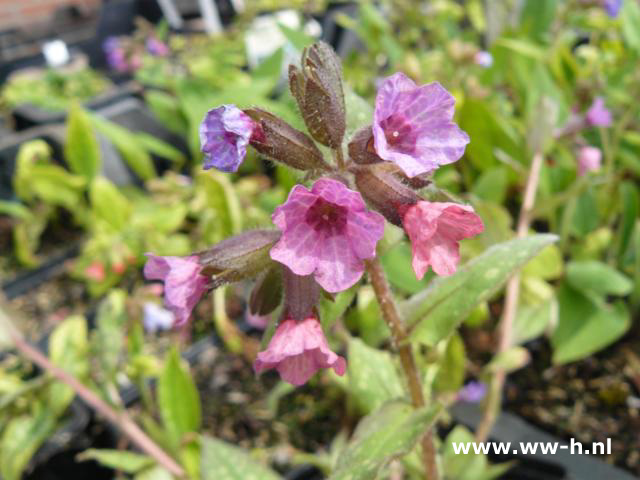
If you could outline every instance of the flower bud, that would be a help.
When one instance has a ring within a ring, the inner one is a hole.
[[[301,69],[291,65],[289,69],[289,79],[291,91],[297,102],[306,125],[312,137],[319,142],[332,148],[337,148],[341,145],[346,126],[345,108],[341,77],[341,68],[340,61],[331,47],[321,41],[302,51]]]
[[[356,163],[362,165],[378,163],[384,161],[376,154],[374,146],[374,140],[371,126],[367,126],[357,131],[354,135],[348,146],[349,157]]]
[[[356,185],[367,202],[390,222],[398,226],[402,226],[402,221],[401,210],[409,206],[417,203],[420,199],[418,195],[390,173],[363,168],[357,171],[355,178]]]
[[[250,143],[258,152],[272,159],[283,163],[296,169],[305,170],[328,168],[319,149],[310,137],[304,133],[294,128],[278,117],[259,108],[253,108],[243,111],[254,121],[261,126],[261,135],[252,137]]]
[[[265,272],[257,281],[250,296],[249,303],[249,310],[252,315],[264,316],[274,311],[281,302],[283,289],[282,280],[282,270],[275,266]]]
[[[225,283],[237,281],[255,276],[273,264],[269,254],[271,248],[280,237],[280,232],[272,230],[254,230],[228,238],[215,245],[208,250],[198,253],[199,263],[202,267],[202,275],[213,276],[211,285],[215,288]]]
[[[319,299],[320,291],[320,287],[312,275],[303,276],[295,274],[287,267],[283,265],[282,270],[282,274],[285,296],[285,308],[284,315],[295,320],[301,320],[313,315],[313,310]]]

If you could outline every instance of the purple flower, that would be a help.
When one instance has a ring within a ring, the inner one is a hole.
[[[269,323],[271,319],[271,314],[263,315],[250,313],[252,312],[248,308],[245,314],[245,319],[248,324],[252,327],[259,330],[265,330]]]
[[[235,172],[243,161],[246,154],[246,150],[252,135],[261,135],[261,128],[247,115],[234,105],[224,105],[217,108],[209,110],[201,124],[199,130],[201,146],[201,150],[205,155],[204,169],[216,168],[225,172]]]
[[[444,164],[455,162],[462,156],[469,141],[469,136],[453,122],[455,98],[437,82],[419,86],[402,73],[396,73],[385,80],[377,93],[373,127],[374,144],[376,152],[382,159],[396,163],[410,178],[433,170]]]
[[[601,166],[602,153],[600,149],[596,147],[590,146],[586,146],[581,148],[579,153],[578,160],[578,172],[580,176],[585,175],[586,173],[599,170]]]
[[[610,111],[606,107],[604,101],[602,97],[597,97],[591,106],[588,110],[586,114],[586,119],[589,125],[594,126],[603,127],[607,127],[611,126],[612,122],[612,117]]]
[[[154,56],[167,56],[170,52],[169,47],[163,42],[155,37],[149,37],[146,41],[146,48],[149,53]]]
[[[116,37],[108,37],[103,44],[103,50],[105,53],[107,62],[109,67],[119,72],[124,72],[129,70],[129,64],[127,61],[125,51],[121,44],[120,40]]]
[[[278,326],[266,350],[259,353],[253,367],[257,374],[275,367],[283,380],[295,386],[299,386],[305,383],[321,368],[333,368],[336,374],[343,376],[346,370],[346,362],[344,358],[339,356],[330,350],[320,324],[316,318],[310,317],[298,322],[292,319],[287,319]]]
[[[147,279],[164,281],[165,305],[176,317],[176,326],[183,325],[188,319],[193,309],[207,289],[209,279],[200,273],[202,269],[197,256],[182,257],[168,256],[158,256],[151,254],[146,254],[149,258],[144,268],[144,274]]]
[[[383,234],[384,226],[384,219],[380,214],[367,210],[360,194],[348,188],[340,182],[332,179],[322,178],[315,182],[311,191],[300,185],[295,186],[290,193],[287,201],[276,209],[272,217],[273,221],[282,232],[280,240],[270,251],[271,258],[285,265],[296,274],[303,276],[314,274],[315,279],[327,292],[338,292],[349,288],[359,280],[364,270],[364,260],[375,256],[376,244]]]
[[[485,384],[481,382],[471,381],[458,391],[458,400],[469,403],[477,403],[481,402],[484,398],[487,392],[487,388]]]
[[[603,7],[607,13],[611,18],[617,17],[622,6],[623,0],[603,0]]]
[[[145,330],[151,333],[156,333],[154,332],[171,329],[175,322],[175,315],[170,311],[161,307],[153,302],[145,302],[143,306],[143,323]]]
[[[491,67],[493,63],[493,58],[490,52],[486,51],[478,51],[474,56],[474,62],[478,65],[487,68]]]
[[[418,279],[422,278],[430,266],[436,274],[445,276],[455,273],[459,259],[459,241],[481,233],[485,229],[481,218],[475,214],[472,207],[448,202],[444,203],[420,201],[407,208],[403,215],[403,226],[410,239],[412,247],[412,266]]]

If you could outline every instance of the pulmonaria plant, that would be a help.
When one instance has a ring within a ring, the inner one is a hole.
[[[227,172],[238,171],[249,146],[268,159],[305,172],[310,185],[295,185],[284,203],[276,208],[272,216],[275,229],[247,232],[185,258],[150,256],[144,271],[147,278],[165,281],[165,305],[176,315],[177,323],[184,323],[200,297],[208,290],[224,283],[251,278],[258,278],[249,301],[251,317],[272,317],[277,324],[265,350],[258,353],[254,366],[256,372],[277,369],[282,379],[296,386],[307,382],[317,370],[331,368],[337,375],[344,375],[347,361],[329,348],[317,306],[322,289],[328,297],[358,284],[366,270],[377,294],[385,294],[376,251],[387,221],[404,229],[411,242],[413,254],[412,265],[417,277],[422,278],[430,266],[437,275],[453,275],[459,262],[459,241],[481,233],[484,225],[471,206],[433,201],[422,196],[424,187],[432,183],[425,175],[462,157],[470,137],[453,122],[455,99],[440,83],[417,85],[403,73],[393,74],[380,84],[372,123],[345,140],[346,116],[340,63],[332,49],[322,42],[304,50],[300,67],[289,68],[290,87],[309,133],[296,129],[277,116],[258,108],[241,109],[233,105],[214,106],[206,115],[199,129],[205,169],[214,168]],[[384,313],[393,307],[391,298],[380,298]],[[332,150],[332,158],[328,160],[316,142]]]

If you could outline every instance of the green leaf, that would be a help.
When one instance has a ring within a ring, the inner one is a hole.
[[[114,145],[128,165],[142,180],[148,180],[156,177],[157,175],[151,156],[145,148],[136,134],[123,127],[96,115],[92,115],[90,118],[97,130],[107,137]]]
[[[361,340],[353,337],[348,343],[348,389],[363,412],[371,412],[390,400],[406,397],[404,389],[391,355],[387,352],[369,347]]]
[[[338,459],[335,470],[329,480],[369,480],[377,478],[378,471],[392,459],[409,453],[427,429],[431,427],[441,410],[440,406],[427,407],[419,409],[415,409],[409,404],[399,401],[394,401],[386,404],[360,421],[349,444]]]
[[[526,348],[518,346],[514,346],[505,351],[498,353],[485,367],[486,372],[493,373],[499,370],[503,370],[507,373],[517,370],[525,366],[530,361],[530,354]]]
[[[511,275],[548,245],[556,241],[556,235],[543,234],[516,239],[493,246],[470,262],[460,268],[453,276],[436,278],[428,288],[412,297],[401,306],[408,323],[411,327],[411,339],[433,346],[439,341],[449,336],[457,327],[473,310],[476,305],[487,300],[497,293]]]
[[[185,433],[195,432],[199,429],[201,421],[201,408],[197,388],[187,369],[182,364],[180,356],[176,348],[172,348],[169,353],[163,370],[158,380],[158,401],[161,418],[174,446],[179,446]]]
[[[119,190],[116,186],[104,177],[97,177],[92,183],[90,188],[89,195],[93,213],[99,218],[103,220],[113,227],[117,231],[122,231],[127,225],[131,215],[131,206],[128,200]]]
[[[15,171],[13,179],[13,184],[16,195],[23,201],[28,201],[32,199],[33,195],[31,185],[31,173],[35,165],[45,165],[50,164],[51,160],[52,150],[48,143],[40,139],[24,142],[20,147],[17,154]]]
[[[220,172],[206,171],[198,174],[196,178],[197,185],[204,198],[206,214],[201,217],[201,221],[208,221],[209,225],[205,228],[204,236],[206,240],[214,243],[234,234],[239,233],[242,227],[242,214],[239,200],[232,183],[229,181],[228,177]]]
[[[185,158],[184,154],[178,149],[158,138],[144,132],[135,132],[135,136],[141,146],[147,151],[159,157],[164,158],[178,165],[184,164]]]
[[[186,120],[182,114],[178,100],[173,96],[156,89],[149,89],[144,93],[145,102],[152,112],[155,117],[169,129],[181,135],[186,135],[187,131],[187,124]]]
[[[634,182],[628,181],[623,181],[620,186],[620,196],[622,207],[622,212],[619,229],[618,257],[622,257],[626,251],[630,243],[636,221],[639,216],[640,195]]]
[[[562,253],[556,245],[550,245],[545,248],[535,257],[523,267],[522,272],[523,276],[532,276],[547,280],[555,279],[561,276],[563,271],[563,262]]]
[[[390,283],[396,288],[405,293],[416,293],[424,289],[428,284],[428,278],[423,278],[422,280],[418,280],[411,266],[411,261],[412,257],[410,245],[406,242],[400,242],[385,252],[380,259]]]
[[[174,480],[174,477],[166,470],[159,466],[153,466],[153,467],[145,469],[141,471],[135,475],[134,480]]]
[[[347,85],[344,86],[346,116],[346,137],[348,138],[361,128],[370,124],[373,113],[373,109],[370,103],[357,94]]]
[[[71,108],[69,113],[67,127],[67,138],[64,152],[66,161],[73,172],[83,176],[87,181],[91,181],[99,172],[101,168],[100,147],[97,139],[91,127],[88,115],[78,104],[74,103]]]
[[[502,47],[517,53],[525,57],[528,57],[543,62],[545,61],[547,53],[544,49],[533,43],[529,42],[529,41],[503,37],[495,41],[495,45]]]
[[[352,303],[358,287],[354,286],[354,287],[336,294],[334,299],[332,300],[322,297],[318,306],[321,321],[324,329],[329,329],[337,319],[341,317]]]
[[[558,307],[555,297],[535,305],[520,305],[514,322],[513,331],[513,344],[521,344],[534,339],[542,335],[549,325],[555,324],[558,316]]]
[[[119,289],[113,289],[108,295],[98,306],[95,323],[96,327],[93,332],[91,341],[92,353],[98,364],[98,368],[103,377],[101,383],[108,381],[113,383],[120,369],[120,360],[121,352],[124,346],[124,339],[123,334],[127,319],[127,314],[125,309],[126,291]]]
[[[487,456],[481,453],[477,455],[471,446],[468,453],[456,453],[453,447],[453,443],[460,444],[467,444],[471,445],[475,440],[473,435],[468,429],[463,426],[458,425],[449,433],[443,443],[443,449],[442,462],[445,474],[447,479],[464,480],[487,480],[498,478],[513,466],[511,462],[498,465],[489,465]]]
[[[32,218],[33,215],[29,209],[20,203],[9,201],[4,200],[0,200],[0,215],[6,215],[11,216],[19,219],[26,220]]]
[[[508,173],[505,167],[500,166],[485,171],[480,176],[474,185],[472,191],[475,195],[484,200],[499,204],[502,204],[505,198],[508,185]]]
[[[306,34],[301,30],[296,30],[286,26],[286,25],[279,23],[278,26],[281,32],[292,45],[297,49],[301,51],[306,47],[310,45],[314,42],[314,38]]]
[[[494,149],[500,149],[516,160],[523,157],[522,148],[519,144],[524,142],[516,136],[507,126],[502,118],[495,113],[495,109],[483,100],[475,99],[466,99],[460,111],[460,125],[474,140],[468,145],[466,153],[474,166],[481,171],[488,170],[498,162]]]
[[[11,419],[4,429],[0,444],[0,473],[5,480],[21,480],[23,472],[30,460],[37,450],[53,432],[56,426],[55,416],[48,409],[41,409],[37,416],[20,416]]]
[[[253,70],[252,75],[255,78],[279,78],[283,70],[284,54],[284,48],[280,47],[269,57],[261,62],[259,66]]]
[[[621,296],[628,295],[631,291],[634,283],[627,277],[613,268],[599,261],[581,261],[568,263],[566,277],[570,285],[576,289],[588,294],[591,293],[602,296],[611,295],[617,295]]]
[[[49,338],[49,355],[52,363],[81,380],[87,378],[89,371],[89,347],[86,318],[80,316],[71,316],[58,325]],[[60,382],[53,382],[49,387],[48,409],[58,416],[64,412],[73,399],[74,393],[70,387]]]
[[[389,338],[390,332],[388,327],[382,317],[379,305],[372,287],[369,285],[359,287],[357,294],[357,300],[355,308],[350,310],[345,318],[347,326],[352,329],[356,330],[360,339],[370,346],[377,346]]]
[[[121,450],[99,449],[89,449],[75,456],[78,461],[85,461],[94,460],[104,466],[127,473],[134,474],[154,464],[154,460],[148,456],[127,451]]]
[[[205,436],[201,436],[201,474],[203,480],[279,480],[282,478],[267,467],[253,460],[249,454],[243,450],[220,440]]]
[[[551,339],[553,347],[553,363],[560,364],[575,361],[586,357],[606,347],[614,342],[627,332],[631,324],[629,311],[623,302],[617,302],[612,305],[598,305],[583,294],[565,285],[560,288],[558,295],[560,310],[558,326],[554,332]]]
[[[433,387],[436,392],[454,392],[460,389],[464,383],[466,358],[464,340],[457,334],[453,334],[449,340],[443,356],[438,361],[439,369],[434,381]]]
[[[621,22],[623,38],[630,47],[637,52],[640,52],[640,6],[638,6],[637,2],[629,1],[624,1],[622,10],[619,16]]]

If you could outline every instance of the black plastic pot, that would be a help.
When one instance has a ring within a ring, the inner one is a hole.
[[[530,479],[541,480],[633,480],[637,478],[628,472],[608,464],[594,456],[586,455],[571,454],[569,449],[558,449],[555,455],[544,455],[540,453],[503,457],[499,460],[514,459],[520,463],[515,468],[520,470],[511,470],[503,479],[524,480]],[[569,445],[565,442],[531,425],[517,416],[508,412],[501,412],[492,431],[491,440],[498,442],[509,442],[513,445],[517,445],[521,442],[556,443],[563,445]],[[473,429],[477,426],[482,417],[482,413],[476,404],[457,403],[451,410],[451,414],[456,421]]]
[[[64,122],[66,120],[67,110],[49,110],[30,104],[25,104],[15,108],[12,112],[15,128],[19,131],[38,126]],[[96,96],[84,103],[84,108],[94,111],[105,107],[125,98],[130,97],[139,93],[139,88],[132,82],[121,85],[117,85],[105,92]]]
[[[303,466],[296,467],[283,477],[287,480],[322,480],[325,478],[321,471],[315,467],[311,465],[301,465]]]
[[[63,151],[62,147],[63,129],[59,126],[45,126],[47,127],[34,128],[24,132],[14,133],[0,137],[0,200],[9,200],[14,199],[12,180],[15,169],[15,163],[17,154],[22,144],[31,140],[42,139],[52,148],[53,154],[53,158],[57,163],[62,164]]]

